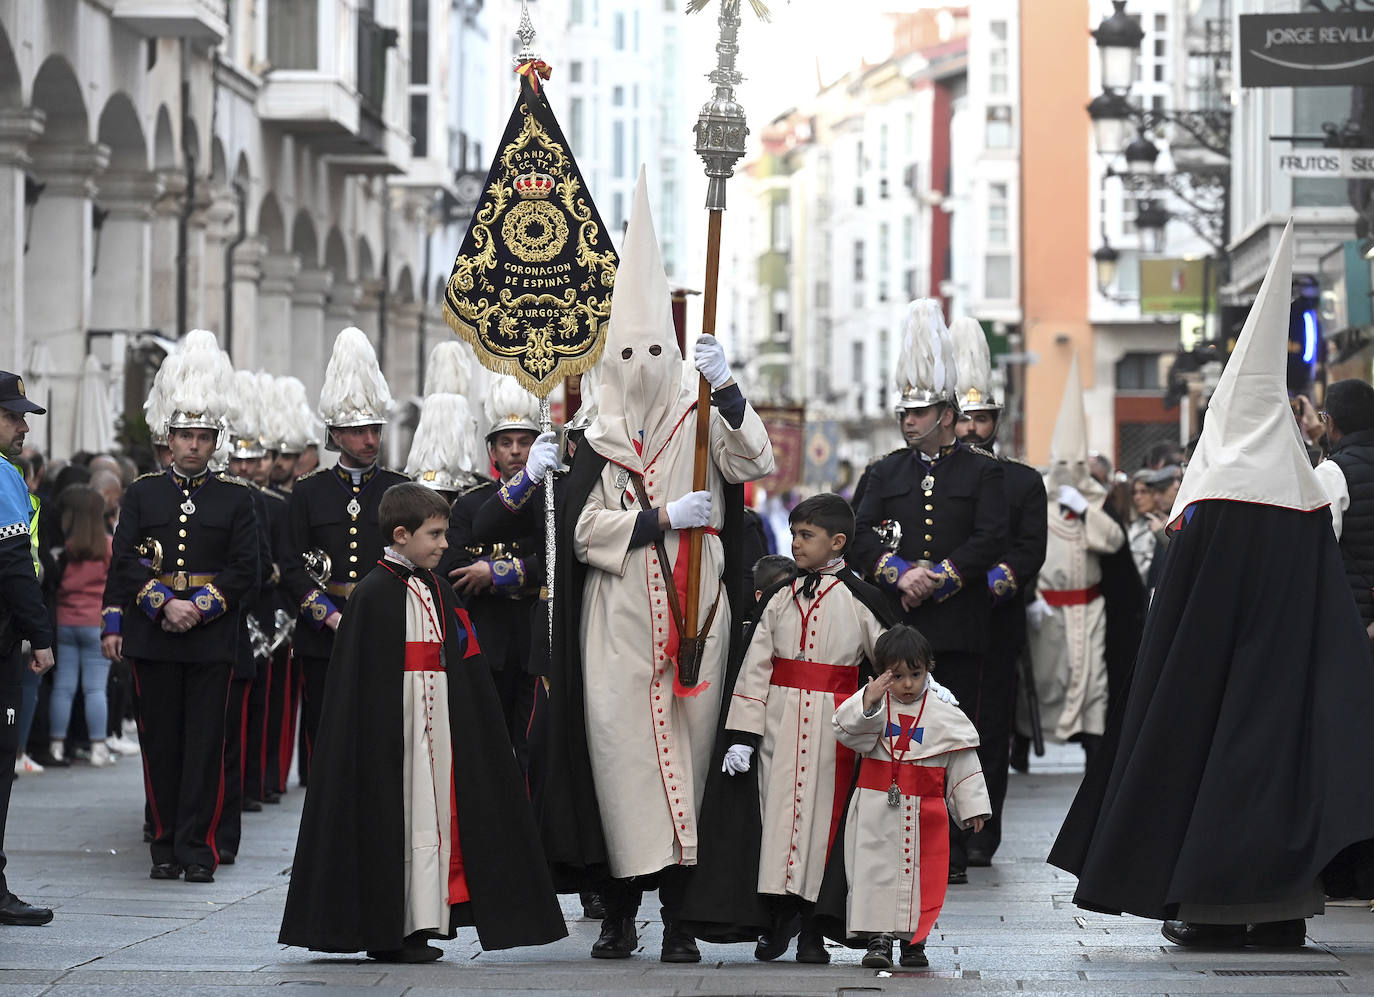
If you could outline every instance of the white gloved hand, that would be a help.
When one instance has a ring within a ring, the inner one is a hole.
[[[550,431],[541,434],[530,447],[525,467],[526,476],[533,483],[540,483],[546,474],[560,465],[560,461],[556,433]]]
[[[708,382],[713,390],[717,390],[732,378],[723,348],[713,335],[703,334],[698,337],[694,349],[694,366]]]
[[[722,768],[722,772],[729,775],[742,774],[749,771],[754,747],[742,744],[734,744],[727,751],[724,757]]]
[[[928,691],[936,695],[938,699],[947,704],[954,706],[960,706],[959,701],[951,691],[936,681],[933,676],[928,676]]]
[[[1079,490],[1070,485],[1061,485],[1058,491],[1057,500],[1060,505],[1081,516],[1088,510],[1088,501]]]
[[[1026,614],[1028,623],[1034,628],[1038,630],[1044,621],[1050,618],[1053,612],[1052,608],[1042,597],[1037,594],[1036,598],[1026,606]]]
[[[711,492],[703,490],[691,492],[667,504],[666,509],[668,515],[670,527],[675,530],[703,527],[708,525],[711,512]]]

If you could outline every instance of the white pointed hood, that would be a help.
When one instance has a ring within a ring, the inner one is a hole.
[[[671,308],[671,297],[649,205],[645,173],[641,167],[633,208],[620,255],[605,346],[599,366],[600,386],[597,415],[586,432],[585,441],[610,461],[641,473],[667,443],[675,428],[695,402],[695,392],[680,383],[683,358],[677,343]]]
[[[1050,501],[1054,502],[1056,489],[1061,485],[1071,485],[1090,499],[1105,496],[1105,490],[1091,475],[1086,421],[1078,355],[1075,349],[1072,359],[1053,433],[1050,450],[1050,464],[1047,478]]]
[[[1191,503],[1211,499],[1237,501],[1310,511],[1330,504],[1310,463],[1289,404],[1286,379],[1293,246],[1292,225],[1290,221],[1210,402],[1199,442],[1186,470],[1169,519],[1175,523]]]

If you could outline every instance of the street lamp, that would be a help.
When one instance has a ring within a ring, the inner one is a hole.
[[[1126,164],[1127,175],[1138,178],[1154,174],[1159,152],[1158,147],[1141,131],[1125,148],[1123,153]]]
[[[1105,297],[1115,280],[1120,253],[1111,246],[1104,233],[1102,246],[1097,249],[1093,254],[1096,272],[1096,282],[1099,290]]]
[[[1105,90],[1086,106],[1092,123],[1095,142],[1099,155],[1114,156],[1124,145],[1132,117],[1130,104],[1122,95],[1109,90]]]
[[[1166,208],[1156,200],[1151,198],[1139,201],[1135,221],[1136,227],[1142,236],[1142,250],[1162,254],[1165,242],[1165,231],[1170,215]]]
[[[1113,0],[1114,12],[1104,19],[1092,34],[1099,49],[1101,61],[1101,78],[1103,86],[1108,90],[1125,92],[1137,78],[1140,49],[1145,34],[1136,19],[1125,13],[1125,0]]]

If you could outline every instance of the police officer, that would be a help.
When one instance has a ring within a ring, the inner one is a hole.
[[[988,452],[956,442],[955,366],[951,341],[937,302],[924,298],[909,305],[898,377],[900,426],[909,448],[886,456],[869,469],[864,493],[856,513],[856,536],[848,555],[849,563],[885,591],[898,615],[923,633],[933,646],[937,678],[957,696],[965,712],[978,726],[984,667],[989,646],[990,609],[985,577],[1005,551],[1007,518],[1002,465]],[[951,825],[950,882],[967,883],[964,831]]]
[[[226,700],[237,647],[243,601],[255,590],[258,578],[258,535],[250,490],[209,470],[226,407],[231,372],[211,333],[197,330],[187,335],[182,349],[163,362],[176,366],[168,380],[172,414],[167,425],[171,467],[136,479],[124,495],[104,597],[102,651],[112,661],[126,655],[132,665],[152,827],[152,878],[211,883],[219,860],[216,844],[222,790]]]
[[[339,332],[320,395],[320,413],[327,427],[327,448],[339,452],[338,464],[331,468],[320,468],[296,481],[288,501],[288,549],[283,572],[285,584],[300,613],[293,646],[304,674],[302,712],[304,747],[297,764],[302,784],[308,779],[309,751],[318,731],[334,634],[354,588],[379,560],[386,544],[376,514],[382,494],[392,485],[408,480],[402,473],[377,466],[381,436],[393,400],[370,342],[361,330],[351,327]]]
[[[528,735],[536,704],[537,669],[531,670],[531,611],[543,582],[544,532],[536,526],[530,534],[497,541],[475,534],[472,523],[484,504],[523,469],[538,432],[538,400],[509,376],[494,379],[484,404],[490,427],[486,439],[488,456],[500,479],[483,481],[462,491],[453,503],[448,534],[449,549],[439,569],[465,598],[504,709],[507,727],[522,770],[528,776],[530,765]]]
[[[969,866],[988,866],[1001,841],[1003,803],[1006,795],[1019,661],[1026,646],[1026,597],[1045,559],[1047,536],[1047,502],[1043,479],[1036,469],[1000,453],[1007,507],[1007,542],[999,560],[987,573],[987,593],[992,606],[990,637],[978,706],[979,754],[992,806],[992,815],[981,831],[968,836],[967,861]],[[958,360],[958,404],[964,416],[956,425],[956,433],[965,444],[992,452],[1002,406],[993,395],[990,358],[985,334],[977,321],[963,316],[950,325]]]
[[[21,711],[23,671],[26,667],[39,674],[53,667],[53,636],[35,569],[32,547],[34,511],[26,484],[19,470],[7,460],[0,460],[0,925],[43,925],[52,920],[52,910],[27,904],[9,891],[5,876],[6,861],[3,845],[10,796],[15,774],[15,761],[21,747],[18,743],[18,716]],[[26,416],[46,414],[46,410],[27,399],[22,379],[16,374],[0,370],[0,454],[7,458],[19,456],[28,428]],[[23,653],[23,641],[28,640],[32,653]]]

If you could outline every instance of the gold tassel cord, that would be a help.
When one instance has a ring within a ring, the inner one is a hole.
[[[767,22],[771,20],[771,15],[768,7],[764,0],[749,0],[752,10],[760,20]],[[698,13],[710,4],[713,0],[689,0],[687,7],[687,13]],[[721,0],[722,3],[737,5],[740,0]]]

